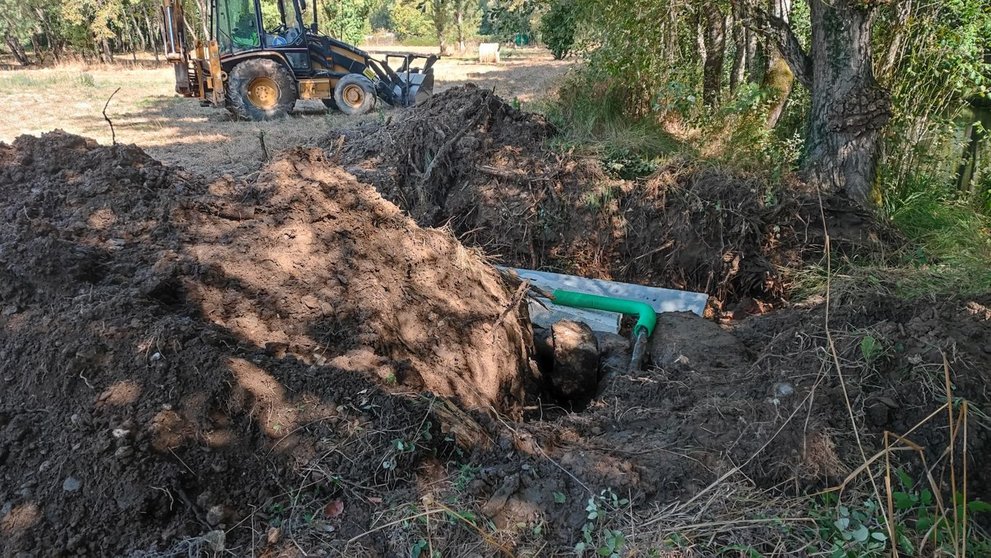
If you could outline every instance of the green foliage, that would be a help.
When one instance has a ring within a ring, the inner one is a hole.
[[[546,0],[490,0],[483,16],[480,33],[493,36],[501,41],[511,41],[518,37],[524,37],[528,39],[536,34],[543,11],[546,7]]]
[[[958,195],[947,187],[931,181],[916,179],[908,184],[899,197],[889,196],[883,209],[895,227],[908,237],[910,244],[908,252],[904,255],[905,263],[917,272],[904,278],[901,287],[909,294],[920,294],[932,292],[955,292],[962,294],[985,292],[991,287],[991,220],[969,204],[959,199]]]
[[[540,27],[542,41],[547,45],[555,59],[562,59],[570,55],[574,47],[577,18],[577,6],[572,0],[556,0],[542,17]]]
[[[852,508],[841,505],[819,514],[815,514],[819,528],[819,534],[828,547],[829,555],[833,558],[859,558],[865,556],[879,556],[887,546],[888,537],[883,516],[874,500],[866,500],[860,506]]]
[[[902,8],[883,11],[875,40],[880,77],[892,92],[893,117],[888,127],[881,169],[883,195],[900,197],[917,176],[924,176],[938,184],[954,180],[961,149],[957,141],[959,124],[956,117],[967,108],[967,100],[974,95],[987,97],[991,80],[991,63],[984,53],[991,52],[991,13],[985,0],[954,0],[946,2],[915,3]]]
[[[578,148],[599,156],[603,160],[605,169],[618,177],[633,178],[650,174],[673,152],[685,148],[670,135],[657,119],[629,117],[624,110],[625,92],[610,82],[608,77],[588,69],[571,74],[562,84],[556,100],[545,103],[541,109],[560,132],[555,141],[562,147],[568,149]]]
[[[884,350],[880,341],[872,335],[868,334],[861,339],[860,345],[861,355],[868,364],[872,363],[878,359],[883,354]]]
[[[358,44],[366,33],[370,31],[369,14],[372,8],[370,0],[338,0],[322,3],[324,19],[320,23],[322,28],[327,31],[333,36],[349,43]]]
[[[399,40],[404,41],[412,37],[425,37],[433,35],[433,24],[420,3],[413,0],[396,0],[389,9],[389,20],[391,29]]]
[[[581,29],[579,46],[590,66],[609,78],[615,86],[625,91],[624,110],[631,116],[643,116],[652,110],[654,100],[670,81],[699,84],[701,73],[696,45],[682,57],[681,42],[695,39],[693,22],[689,39],[687,19],[694,13],[685,3],[673,0],[579,0],[575,3]]]
[[[623,551],[627,543],[626,538],[623,532],[609,527],[611,516],[622,514],[624,508],[628,507],[630,503],[628,499],[619,497],[610,489],[605,489],[598,495],[589,498],[585,507],[586,515],[586,521],[581,530],[581,540],[575,545],[574,550],[578,556],[584,556],[586,552],[591,551],[597,556],[612,558],[618,558],[624,555]]]
[[[979,500],[965,501],[962,494],[956,494],[955,500],[948,498],[949,509],[941,513],[940,504],[929,488],[916,485],[911,476],[901,469],[895,469],[893,474],[899,484],[892,487],[891,498],[892,517],[886,517],[886,511],[880,507],[874,498],[847,504],[840,503],[834,493],[828,493],[810,509],[810,515],[815,522],[815,528],[804,536],[814,539],[832,558],[879,558],[891,555],[891,544],[896,545],[900,553],[915,557],[922,545],[938,550],[937,555],[953,555],[952,542],[967,539],[967,547],[976,555],[991,548],[987,535],[977,527],[974,516],[991,510],[991,506]],[[953,501],[957,502],[955,512],[952,506]]]

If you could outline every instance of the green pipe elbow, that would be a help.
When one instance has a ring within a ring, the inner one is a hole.
[[[600,310],[620,313],[628,315],[636,315],[638,318],[633,330],[634,337],[642,330],[646,331],[647,337],[651,336],[656,326],[657,318],[655,310],[647,302],[602,296],[557,289],[552,294],[553,302],[560,305],[569,307]]]

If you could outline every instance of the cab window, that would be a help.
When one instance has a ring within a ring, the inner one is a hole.
[[[219,45],[222,51],[236,52],[260,47],[260,35],[257,26],[257,16],[254,0],[236,0],[227,2],[219,2],[217,6],[218,38]]]
[[[302,42],[303,34],[295,8],[295,4],[290,0],[260,0],[263,29],[262,39],[266,47],[275,47],[296,45]]]

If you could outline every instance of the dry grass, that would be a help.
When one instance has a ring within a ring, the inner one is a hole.
[[[9,142],[21,134],[37,135],[57,128],[96,139],[105,144],[111,141],[110,130],[101,113],[108,98],[119,87],[107,111],[114,123],[118,142],[136,144],[157,159],[211,176],[248,174],[261,166],[263,155],[258,136],[263,131],[266,146],[271,154],[293,146],[311,144],[330,129],[353,121],[336,112],[328,113],[319,101],[298,102],[294,116],[280,121],[258,123],[233,121],[225,110],[200,106],[196,100],[178,97],[174,93],[174,76],[171,66],[157,65],[152,60],[141,60],[137,63],[122,59],[119,65],[72,63],[49,68],[0,70],[0,98],[5,109],[0,116],[0,141]],[[550,82],[565,72],[571,63],[552,60],[545,51],[530,49],[510,50],[501,65],[485,65],[462,59],[444,58],[436,66],[437,91],[469,82],[495,89],[502,96],[524,102],[533,100],[549,89]],[[393,109],[387,109],[362,118],[383,118]],[[426,51],[430,49],[413,48],[405,50]]]

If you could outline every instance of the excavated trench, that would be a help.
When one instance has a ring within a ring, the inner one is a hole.
[[[819,206],[796,189],[767,206],[759,182],[707,169],[672,167],[636,184],[611,180],[592,161],[556,153],[545,146],[554,129],[539,117],[517,111],[490,92],[470,87],[453,89],[388,121],[330,135],[323,150],[290,150],[249,182],[208,181],[164,167],[133,146],[101,147],[86,139],[57,132],[0,146],[0,543],[2,553],[158,556],[211,551],[396,556],[411,552],[419,524],[388,523],[427,501],[457,501],[501,529],[540,524],[549,547],[564,553],[581,537],[589,494],[608,489],[629,498],[634,515],[702,494],[729,470],[755,488],[811,491],[837,483],[860,464],[849,418],[852,409],[868,451],[878,449],[883,431],[906,432],[944,401],[942,375],[949,370],[954,397],[987,409],[991,298],[904,300],[877,293],[836,293],[829,316],[830,345],[823,306],[788,308],[723,324],[693,315],[661,314],[642,370],[630,370],[628,337],[596,334],[569,323],[534,338],[520,290],[489,265],[489,261],[706,292],[723,318],[786,305],[789,267],[816,256],[822,242]],[[890,234],[841,200],[826,200],[825,217],[835,246],[849,254],[870,250]],[[456,555],[477,531],[438,521],[431,541],[444,555]],[[914,430],[911,440],[938,456],[949,444],[943,415]],[[991,451],[989,427],[975,418],[967,448],[977,464]],[[972,466],[971,495],[991,498],[991,476]],[[918,473],[913,455],[898,454],[896,464]],[[832,371],[831,347],[844,370],[845,386]],[[482,543],[482,555],[506,554],[500,547]],[[867,356],[862,347],[867,336],[880,348]],[[451,481],[468,469],[477,473],[463,483]]]

